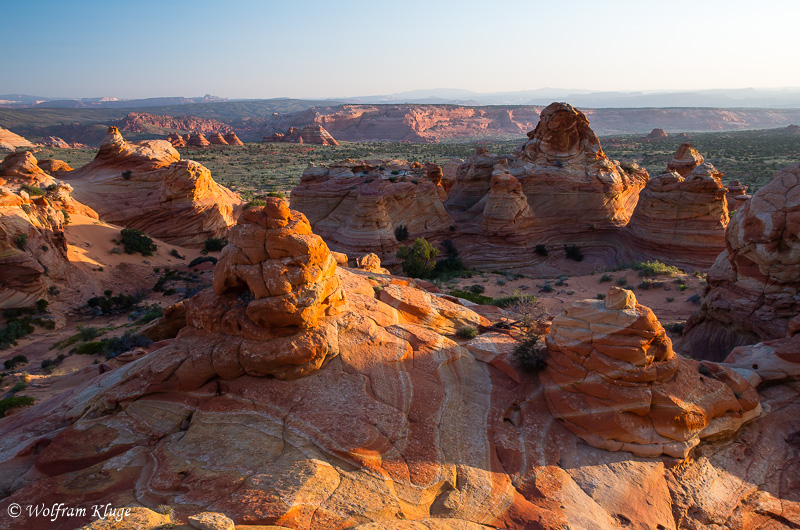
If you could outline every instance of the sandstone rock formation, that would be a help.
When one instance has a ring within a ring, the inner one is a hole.
[[[466,342],[454,333],[466,324],[484,330],[489,323],[471,310],[420,290],[404,278],[382,278],[380,291],[365,272],[338,269],[324,243],[310,232],[306,218],[272,198],[266,206],[243,213],[215,273],[215,285],[189,301],[188,324],[168,346],[100,375],[59,399],[42,403],[0,422],[0,487],[5,494],[0,511],[15,503],[51,504],[67,497],[81,504],[171,506],[182,521],[201,512],[223,513],[237,525],[268,524],[307,529],[506,528],[688,528],[720,524],[743,530],[770,518],[800,525],[800,499],[793,486],[798,468],[793,442],[800,411],[793,382],[771,387],[764,393],[765,414],[741,428],[735,441],[705,441],[683,465],[666,467],[663,461],[590,448],[551,417],[537,376],[518,371],[509,356],[516,342],[504,333],[488,332]],[[620,334],[597,326],[578,335],[596,337],[595,349],[609,351],[599,337],[627,346],[611,353],[632,361],[649,354],[651,370],[620,359],[612,365],[644,379],[662,380],[673,366],[676,376],[719,391],[715,396],[697,392],[683,403],[684,379],[649,384],[667,392],[652,392],[654,425],[669,425],[671,417],[660,414],[699,402],[691,423],[676,421],[675,433],[694,431],[706,417],[716,417],[705,430],[731,427],[725,407],[753,397],[746,383],[739,399],[729,391],[743,381],[721,366],[667,359],[669,350],[659,326],[645,308],[607,309]],[[53,521],[24,514],[13,522],[28,529],[70,529],[85,522],[76,518]],[[649,385],[636,379],[613,394],[636,399],[633,389]],[[156,515],[139,508],[136,528],[145,528]],[[710,375],[685,372],[687,366],[699,371],[703,365]],[[624,382],[614,377],[597,385]]]
[[[208,237],[224,237],[234,222],[234,210],[241,202],[238,196],[214,182],[207,168],[196,162],[184,160],[169,142],[161,140],[127,143],[116,128],[111,127],[94,160],[90,163],[65,175],[75,189],[74,197],[95,209],[105,221],[137,229],[174,245],[200,247]]]
[[[677,357],[672,350],[671,341],[651,310],[637,303],[633,291],[612,287],[605,300],[587,300],[575,303],[553,321],[546,343],[550,352],[546,369],[541,376],[550,411],[571,431],[593,446],[604,449],[629,451],[640,456],[667,455],[683,459],[702,438],[732,435],[746,422],[758,416],[761,410],[758,395],[751,385],[734,371],[720,365]]]
[[[750,195],[746,193],[748,186],[744,185],[738,180],[734,180],[726,185],[727,191],[726,197],[729,211],[734,211],[739,209],[746,201],[750,199]]]
[[[41,145],[58,148],[71,148],[72,146],[61,138],[52,136],[49,136],[38,142],[39,145]]]
[[[6,156],[0,166],[0,185],[8,183],[12,184],[34,186],[40,189],[56,183],[53,177],[40,168],[35,157],[31,151],[19,151]]]
[[[117,127],[121,132],[150,133],[157,129],[168,129],[180,131],[191,131],[202,134],[207,134],[217,132],[227,133],[232,131],[232,127],[221,121],[193,116],[184,116],[176,117],[137,112],[132,112],[123,118],[110,124]]]
[[[686,267],[709,268],[725,247],[725,231],[729,221],[726,196],[727,190],[721,181],[721,174],[709,163],[702,163],[684,177],[675,171],[668,171],[650,180],[640,195],[638,203],[626,230],[632,237],[632,245],[647,259],[654,258]]]
[[[684,348],[697,358],[716,360],[724,359],[735,346],[782,338],[786,336],[790,320],[800,312],[800,164],[795,164],[776,172],[771,181],[744,203],[730,221],[726,234],[727,249],[719,256],[708,274],[708,282],[702,306],[691,318],[687,325]]]
[[[685,177],[693,170],[704,162],[704,158],[690,143],[682,143],[674,156],[667,166],[667,171],[676,171],[680,176]]]
[[[211,134],[208,139],[209,143],[215,145],[225,145],[225,146],[229,145],[228,143],[222,135],[221,133],[217,132],[218,133]]]
[[[74,169],[65,162],[61,160],[55,159],[44,159],[42,160],[38,160],[37,164],[41,169],[50,174],[54,176],[58,176]]]
[[[34,147],[33,144],[23,137],[16,134],[7,129],[0,127],[0,149],[13,150],[19,147]]]
[[[349,160],[326,167],[308,167],[304,172],[299,185],[291,192],[291,207],[303,212],[308,218],[314,230],[339,251],[354,255],[372,252],[379,254],[382,260],[397,262],[393,252],[403,243],[397,240],[395,230],[401,226],[407,227],[409,240],[419,237],[433,237],[447,234],[452,221],[441,201],[442,188],[427,177],[425,168],[419,164],[410,164],[405,161],[355,161]]]
[[[277,142],[300,143],[326,145],[340,145],[329,132],[319,125],[308,125],[301,129],[293,127],[289,129],[286,133],[275,133],[268,137],[264,136],[263,142]]]
[[[654,128],[647,136],[642,139],[649,140],[657,140],[667,138],[668,134],[662,129],[658,128]]]
[[[236,146],[240,146],[244,145],[235,132],[232,131],[224,135],[224,139],[229,145]]]
[[[205,137],[202,133],[189,133],[184,139],[187,147],[198,147],[202,148],[211,145],[209,141]]]
[[[182,147],[186,147],[186,142],[182,136],[177,133],[171,133],[167,139],[173,146],[177,148]]]
[[[800,134],[800,126],[792,124],[784,128],[784,132],[788,134]]]

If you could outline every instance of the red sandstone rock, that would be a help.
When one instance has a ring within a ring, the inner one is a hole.
[[[185,139],[186,147],[206,147],[212,144],[208,141],[202,133],[189,133]]]
[[[58,175],[74,170],[67,163],[61,160],[53,159],[46,159],[42,160],[38,160],[37,164],[41,169],[50,174],[54,176],[60,176]]]
[[[193,131],[202,135],[217,132],[227,133],[233,130],[228,124],[216,120],[191,116],[185,116],[177,117],[157,115],[147,113],[133,112],[123,118],[111,124],[117,127],[122,132],[151,133],[155,128],[164,129]]]
[[[663,129],[655,128],[643,139],[648,140],[656,140],[666,138],[669,136]]]
[[[645,456],[667,455],[684,459],[700,439],[733,434],[746,422],[758,416],[761,409],[756,391],[740,376],[728,368],[712,363],[703,363],[675,356],[669,338],[651,310],[638,304],[632,291],[612,287],[604,301],[590,300],[575,303],[553,322],[546,340],[550,355],[547,360],[547,368],[541,375],[549,408],[555,417],[561,419],[567,428],[593,446],[609,450],[622,450]]]
[[[224,135],[224,139],[229,145],[236,146],[240,146],[244,145],[235,132],[232,131]]]
[[[19,147],[34,147],[33,144],[26,139],[4,128],[0,127],[0,149],[14,150]]]
[[[215,145],[229,145],[228,143],[223,136],[219,133],[215,133],[215,134],[210,135],[208,139],[209,143]]]
[[[668,171],[650,180],[640,195],[637,206],[626,230],[632,237],[632,245],[647,258],[655,258],[685,267],[708,268],[725,248],[725,231],[729,220],[727,211],[726,190],[721,181],[721,174],[708,162],[695,168],[684,178],[675,171]]]
[[[140,230],[169,243],[185,246],[202,246],[205,240],[211,237],[224,237],[234,222],[234,210],[241,202],[238,196],[214,182],[207,168],[193,161],[181,160],[180,155],[170,143],[165,141],[126,142],[115,127],[111,127],[94,160],[90,163],[67,174],[69,181],[75,188],[74,197],[95,209],[105,221]]]
[[[294,127],[290,128],[285,134],[281,133],[274,133],[270,136],[263,139],[264,142],[279,142],[300,143],[324,145],[340,145],[329,132],[319,125],[306,125],[302,130]]]
[[[716,360],[725,358],[735,346],[783,338],[787,333],[790,320],[800,312],[800,208],[800,164],[795,164],[776,172],[771,181],[744,203],[730,221],[726,234],[727,250],[718,257],[708,276],[708,283],[702,306],[688,322],[684,346],[695,357]]]
[[[671,161],[667,164],[667,171],[675,171],[685,178],[692,170],[704,163],[704,158],[690,143],[682,143]]]
[[[72,146],[61,138],[52,136],[48,136],[38,143],[41,145],[58,148],[71,148]]]
[[[726,197],[729,211],[734,211],[739,209],[746,201],[750,199],[750,195],[746,193],[748,186],[744,185],[738,180],[735,180],[726,185],[727,191]]]
[[[182,147],[186,147],[186,142],[183,137],[176,133],[171,133],[167,139],[173,146],[177,148]]]

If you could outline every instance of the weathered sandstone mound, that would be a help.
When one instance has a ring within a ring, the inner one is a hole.
[[[669,137],[665,130],[659,128],[655,128],[643,139],[648,140],[656,140],[663,139]]]
[[[788,134],[800,134],[800,126],[792,124],[788,126],[783,130],[783,131]]]
[[[43,170],[48,173],[54,176],[58,176],[62,174],[73,170],[73,168],[67,163],[61,160],[55,159],[45,159],[37,161],[37,165]]]
[[[176,133],[171,133],[167,139],[173,146],[177,148],[182,147],[186,147],[186,142],[180,134]]]
[[[38,142],[39,145],[58,148],[71,148],[72,146],[66,141],[59,137],[49,136]]]
[[[800,164],[795,164],[776,172],[771,181],[744,203],[730,221],[726,234],[727,250],[718,257],[708,275],[708,282],[702,306],[688,322],[685,348],[696,357],[714,360],[723,359],[736,346],[786,337],[790,320],[800,313]]]
[[[749,186],[743,185],[739,180],[734,180],[727,184],[726,187],[728,191],[726,196],[729,211],[734,211],[739,209],[751,196],[746,193]]]
[[[798,468],[792,436],[800,419],[800,405],[786,397],[797,392],[790,383],[768,388],[764,415],[741,428],[735,441],[705,442],[699,457],[668,468],[663,461],[590,448],[551,417],[537,376],[520,372],[508,361],[516,342],[498,329],[465,342],[454,332],[468,325],[485,331],[489,323],[471,310],[419,289],[405,279],[385,277],[380,290],[367,273],[338,268],[324,243],[311,233],[306,218],[274,198],[243,214],[215,272],[215,284],[188,302],[187,325],[168,346],[102,374],[56,400],[45,402],[0,421],[1,512],[13,503],[49,506],[66,498],[82,505],[173,507],[179,520],[205,512],[223,513],[237,525],[271,524],[300,529],[361,528],[528,529],[641,527],[673,529],[734,520],[730,528],[742,530],[771,517],[800,524],[800,500],[792,482]],[[625,365],[641,349],[665,359],[651,364],[677,368],[675,374],[691,379],[682,361],[666,360],[668,349],[655,322],[636,307],[616,310],[614,344],[625,344],[614,369],[626,368],[639,377],[626,386],[618,376],[612,391],[629,398],[641,379],[666,373]],[[718,403],[713,412],[698,407],[697,418],[716,417],[709,425],[725,429],[726,405],[739,402],[728,387],[742,382],[708,362],[709,382],[693,380],[719,395],[691,394],[691,403]],[[84,520],[37,518],[24,512],[13,524],[28,529],[67,530]],[[657,394],[667,412],[689,405],[669,400],[686,396],[680,382],[666,381],[659,386],[678,390]],[[150,512],[136,510],[136,529],[167,523]],[[752,390],[744,384],[741,400],[749,399]],[[670,420],[650,410],[650,414],[666,425]],[[9,528],[10,519],[0,519],[0,528]],[[602,328],[587,335],[600,339]]]
[[[40,188],[44,188],[55,183],[54,178],[39,167],[36,159],[32,152],[28,151],[19,151],[6,156],[0,166],[0,184],[34,186]]]
[[[205,136],[201,133],[188,133],[184,138],[187,147],[193,147],[200,148],[207,147],[211,145]]]
[[[185,246],[200,246],[209,237],[224,237],[234,222],[234,210],[241,202],[238,196],[214,182],[208,169],[196,162],[181,159],[180,155],[170,143],[162,140],[139,142],[126,142],[116,128],[111,127],[94,160],[90,163],[65,175],[73,185],[75,198],[95,209],[105,221],[140,230],[169,243]]]
[[[236,146],[240,146],[244,145],[243,143],[236,134],[236,133],[232,131],[224,135],[224,139],[229,145]]]
[[[571,431],[593,446],[609,450],[622,450],[645,456],[667,455],[682,459],[703,438],[733,434],[746,422],[758,416],[761,410],[757,393],[750,384],[735,372],[720,365],[677,357],[672,350],[671,341],[651,310],[637,303],[632,291],[612,287],[604,301],[590,300],[575,303],[553,321],[546,341],[550,353],[546,369],[541,376],[550,410]]]
[[[208,139],[209,143],[213,145],[225,145],[225,146],[229,145],[221,133],[217,132],[218,133],[211,134]]]
[[[713,264],[716,258],[725,248],[725,231],[729,221],[726,196],[727,190],[721,181],[721,174],[708,162],[696,167],[684,177],[675,171],[668,171],[650,180],[640,194],[638,203],[626,230],[632,237],[632,246],[649,258],[654,258],[688,267],[707,268]]]
[[[444,191],[440,184],[434,183],[438,172],[404,161],[354,161],[350,160],[325,167],[308,167],[304,172],[299,185],[291,192],[291,207],[303,212],[308,218],[315,232],[319,234],[337,250],[350,254],[375,252],[384,260],[394,261],[393,253],[400,245],[395,232],[401,226],[407,228],[409,240],[419,237],[433,237],[446,234],[452,222],[441,201]]]
[[[16,134],[7,129],[0,127],[0,149],[13,150],[19,147],[34,147],[33,144],[23,137]]]
[[[317,125],[307,125],[301,129],[293,127],[289,129],[286,133],[275,133],[268,137],[264,137],[263,142],[281,142],[310,144],[327,145],[340,145],[330,133],[321,126]]]
[[[675,171],[683,177],[686,177],[692,170],[704,163],[704,158],[690,143],[682,143],[674,156],[667,166],[667,171]]]

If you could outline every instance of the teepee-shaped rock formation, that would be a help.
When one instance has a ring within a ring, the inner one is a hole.
[[[339,144],[330,133],[321,126],[317,125],[308,125],[301,129],[293,127],[289,129],[286,133],[275,133],[268,137],[264,137],[263,142],[278,142],[299,143],[337,146]]]
[[[667,166],[667,171],[675,171],[683,177],[685,177],[693,170],[704,162],[704,158],[690,143],[682,143],[674,156]]]
[[[213,145],[222,145],[226,146],[229,145],[221,133],[217,132],[218,133],[211,134],[208,138],[209,143]]]
[[[546,341],[550,353],[546,369],[541,375],[549,408],[555,417],[561,419],[564,426],[591,445],[604,449],[629,451],[642,456],[666,455],[682,459],[703,438],[734,433],[745,422],[759,415],[761,408],[756,390],[733,370],[713,363],[701,363],[675,355],[669,338],[651,310],[639,304],[631,291],[613,286],[604,300],[587,300],[575,303],[553,321]]]
[[[224,135],[224,139],[229,145],[234,146],[242,146],[244,145],[235,132],[230,132]]]
[[[210,143],[202,133],[188,133],[184,138],[187,147],[209,147]]]

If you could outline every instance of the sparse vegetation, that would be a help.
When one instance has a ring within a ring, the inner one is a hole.
[[[27,245],[27,235],[23,233],[21,233],[16,236],[15,235],[14,241],[15,245],[21,250],[24,250]]]
[[[177,250],[178,249],[172,249],[169,254],[173,257],[178,258],[176,259],[184,260],[186,259],[184,255],[183,257]]]
[[[407,240],[409,236],[408,230],[406,226],[401,224],[394,228],[394,232],[396,240],[400,242]]]
[[[577,245],[565,245],[564,248],[567,258],[575,261],[580,262],[584,260],[584,256],[580,249]]]
[[[129,254],[139,253],[143,256],[151,256],[157,251],[157,247],[153,240],[142,232],[136,229],[130,229],[126,228],[121,231],[120,236],[121,234],[120,244],[122,244],[125,252]]]
[[[545,245],[541,244],[537,244],[534,251],[535,253],[536,254],[543,257],[548,255],[549,253]]]
[[[397,256],[401,261],[402,270],[406,276],[418,278],[429,278],[436,265],[435,259],[438,254],[438,250],[434,247],[425,239],[418,238],[411,247],[406,246],[398,249]]]
[[[5,361],[4,362],[4,368],[7,370],[12,370],[18,366],[18,365],[25,364],[29,361],[25,355],[17,355]]]
[[[610,282],[613,280],[613,277],[607,274],[603,274],[600,279],[599,282],[599,283],[603,283]]]
[[[35,401],[34,398],[25,396],[13,396],[0,400],[0,418],[5,417],[6,412],[10,409],[16,407],[33,405]]]
[[[212,252],[221,251],[227,243],[227,240],[222,238],[208,238],[204,243],[204,250],[208,252]]]
[[[94,355],[105,354],[105,359],[111,359],[125,352],[137,347],[146,347],[153,342],[145,336],[128,330],[120,337],[114,337],[95,342],[88,342],[75,349],[74,354]]]
[[[478,335],[478,331],[475,327],[471,326],[465,326],[458,329],[456,333],[458,337],[466,339],[472,339]]]

